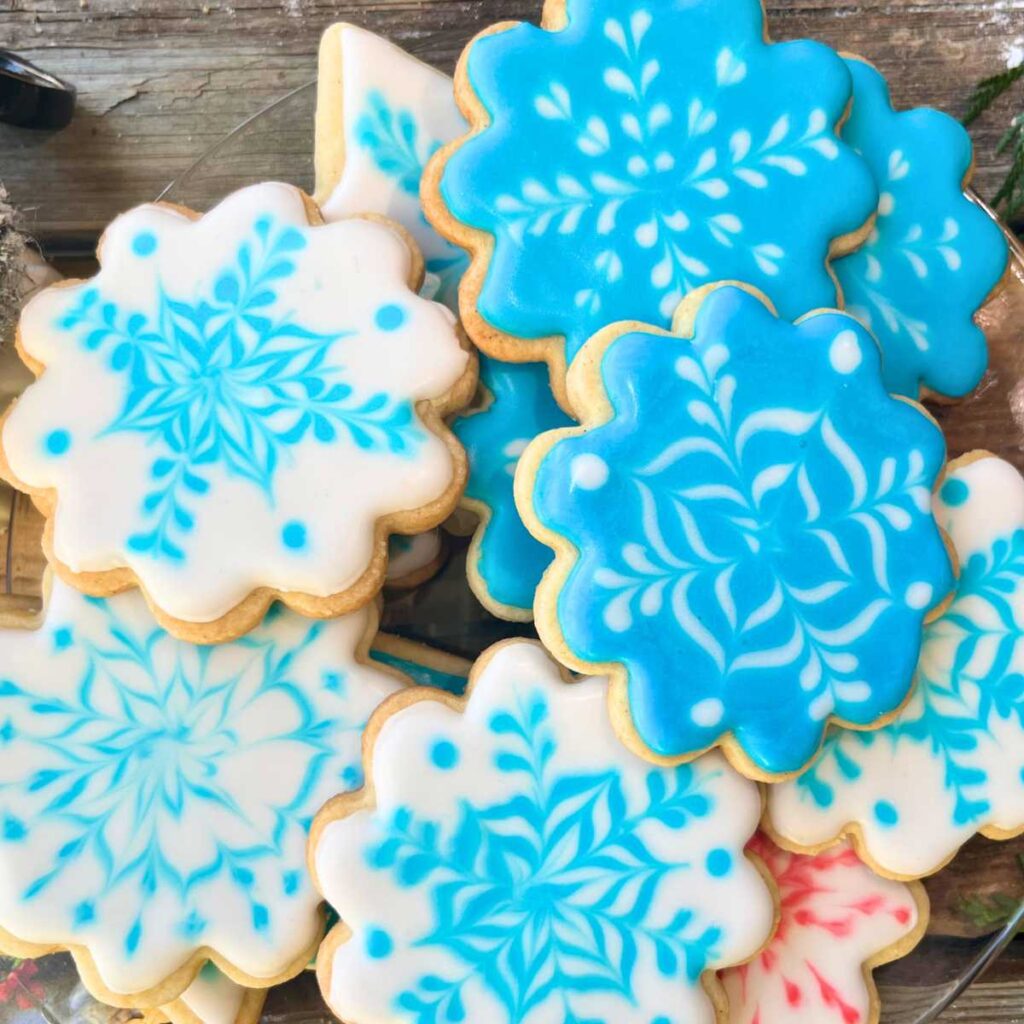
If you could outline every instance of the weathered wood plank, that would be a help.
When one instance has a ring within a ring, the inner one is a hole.
[[[541,0],[344,0],[332,3],[313,0],[148,0],[142,5],[115,0],[0,0],[0,41],[79,85],[81,114],[66,132],[48,136],[0,126],[0,172],[18,205],[31,208],[33,229],[52,246],[83,245],[121,208],[153,197],[211,144],[260,107],[315,76],[315,51],[320,32],[334,20],[349,19],[387,34],[436,65],[450,70],[463,43],[480,27],[502,18],[535,17]],[[874,60],[890,78],[900,104],[930,103],[956,114],[963,113],[973,82],[1024,55],[1024,0],[770,0],[769,14],[776,39],[809,35]],[[978,188],[991,195],[1005,172],[1005,161],[995,158],[994,145],[1010,114],[1010,101],[976,125]],[[312,124],[290,124],[273,143],[280,159],[308,150]]]

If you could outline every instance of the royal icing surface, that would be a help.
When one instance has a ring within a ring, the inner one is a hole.
[[[480,379],[491,399],[484,408],[454,422],[453,431],[466,450],[471,470],[465,496],[482,517],[471,554],[470,583],[480,600],[495,613],[520,618],[532,616],[534,592],[542,574],[551,561],[551,552],[528,533],[514,505],[513,481],[520,454],[534,437],[543,431],[570,425],[573,421],[562,412],[551,393],[546,366],[538,363],[520,364],[504,363],[480,356]]]
[[[431,1020],[467,1020],[532,1024],[554,1021],[615,1020],[709,1023],[716,1015],[700,983],[701,974],[752,955],[770,934],[774,909],[768,888],[742,852],[758,818],[759,793],[714,753],[694,764],[670,769],[652,767],[627,751],[608,724],[603,680],[566,684],[539,645],[516,640],[491,651],[477,673],[464,714],[431,698],[395,712],[381,727],[371,754],[376,806],[315,825],[310,856],[319,885],[352,934],[342,943],[336,931],[321,948],[318,969],[325,996],[335,1013],[353,1024],[393,1024]]]
[[[987,366],[987,349],[984,334],[972,318],[1005,271],[1008,247],[999,225],[962,192],[972,161],[971,139],[960,123],[939,111],[926,108],[897,112],[892,108],[886,83],[877,70],[859,59],[847,59],[854,83],[854,100],[850,118],[843,126],[842,137],[869,163],[881,193],[875,226],[865,246],[833,264],[849,311],[870,328],[883,349],[883,378],[890,392],[917,397],[921,386],[951,397],[964,396],[979,383]]]
[[[278,608],[256,631],[231,644],[199,648],[174,639],[157,627],[137,590],[109,600],[88,598],[54,580],[44,625],[37,631],[4,630],[0,635],[0,873],[0,927],[20,942],[73,947],[91,957],[102,987],[131,997],[157,986],[201,947],[253,979],[268,979],[294,967],[319,934],[318,898],[307,876],[305,854],[308,824],[326,798],[362,783],[360,752],[363,727],[374,707],[402,685],[391,675],[357,662],[354,653],[370,626],[370,612],[314,623]]]
[[[318,105],[318,145],[331,148],[340,134],[343,166],[328,167],[327,157],[318,153],[322,213],[328,221],[372,211],[390,216],[413,233],[424,254],[429,285],[438,300],[456,309],[458,284],[466,264],[464,252],[441,237],[427,223],[420,204],[419,185],[425,164],[438,148],[466,131],[466,124],[455,103],[452,80],[381,37],[355,26],[340,24],[329,29],[322,44]]]
[[[457,657],[430,648],[422,644],[380,634],[369,652],[373,660],[398,670],[410,679],[414,684],[443,690],[459,695],[464,694],[471,665]]]
[[[389,538],[386,582],[390,585],[402,587],[410,578],[414,578],[427,571],[432,564],[439,563],[443,553],[441,536],[438,528],[422,534],[410,536],[395,534]]]
[[[490,123],[449,158],[441,183],[441,197],[455,219],[494,236],[494,248],[476,307],[485,320],[505,333],[523,338],[564,336],[568,361],[593,332],[611,322],[632,318],[667,326],[680,299],[696,286],[723,279],[744,280],[766,291],[786,317],[837,304],[835,287],[825,268],[831,240],[862,228],[874,210],[877,194],[866,164],[837,139],[834,129],[851,96],[850,76],[838,55],[809,41],[766,45],[760,0],[698,0],[684,4],[651,3],[647,0],[565,0],[566,27],[548,32],[524,23],[474,40],[464,61],[469,82]]]
[[[542,583],[537,623],[552,650],[567,650],[576,669],[613,662],[622,665],[633,726],[645,745],[660,756],[690,756],[731,734],[725,749],[746,770],[769,775],[800,770],[818,749],[829,716],[865,726],[896,709],[907,695],[918,655],[923,618],[952,587],[950,564],[930,509],[931,487],[945,460],[942,433],[920,410],[884,393],[876,344],[854,319],[839,313],[815,314],[794,325],[774,317],[758,298],[733,285],[715,289],[699,308],[693,340],[638,331],[621,335],[596,357],[583,390],[606,393],[613,415],[585,419],[586,433],[541,436],[523,458],[520,508],[531,515],[539,536],[563,549],[561,570]]]
[[[241,190],[196,222],[168,207],[142,206],[118,218],[105,232],[100,273],[89,281],[45,291],[28,304],[21,323],[21,343],[28,357],[47,368],[10,413],[2,433],[4,450],[14,476],[31,490],[53,490],[58,500],[53,543],[57,560],[76,574],[129,566],[159,609],[179,620],[204,623],[225,615],[259,585],[326,598],[353,585],[371,562],[375,521],[384,514],[417,509],[441,497],[453,482],[453,459],[444,441],[423,426],[414,403],[443,396],[468,369],[449,310],[416,296],[408,287],[413,257],[397,233],[383,224],[359,219],[310,228],[300,192],[273,183]]]
[[[197,1021],[201,1024],[246,1024],[259,1018],[259,1007],[254,1007],[253,1012],[247,1013],[253,1001],[251,991],[237,984],[208,962],[203,967],[193,982],[174,1005],[163,1008],[171,1024],[193,1024]]]
[[[867,858],[889,874],[920,877],[939,869],[971,835],[983,827],[1005,833],[1024,829],[1024,482],[1013,466],[991,456],[958,467],[946,480],[936,500],[936,516],[954,543],[961,566],[954,604],[926,630],[913,698],[897,719],[877,733],[832,732],[820,757],[805,774],[771,791],[769,806],[773,828],[786,840],[810,847],[831,839],[849,825],[857,828]]]
[[[863,964],[885,962],[898,953],[903,956],[916,944],[920,913],[913,892],[905,884],[876,876],[846,844],[811,857],[782,851],[760,832],[747,847],[762,859],[777,887],[782,912],[778,927],[770,944],[751,962],[719,973],[729,1004],[728,1024],[864,1024],[877,1018],[877,997],[865,980]]]

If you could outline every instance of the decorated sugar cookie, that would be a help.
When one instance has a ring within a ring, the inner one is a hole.
[[[439,527],[425,533],[411,536],[395,534],[388,541],[388,561],[385,583],[387,587],[399,590],[415,588],[434,576],[444,564],[446,553],[445,545]]]
[[[344,922],[331,931],[317,958],[321,988],[334,1013],[351,1024],[410,1024],[425,1020],[509,1021],[630,1020],[682,1022],[713,1019],[704,973],[752,956],[771,934],[774,910],[770,890],[742,851],[756,824],[760,800],[755,786],[736,775],[718,754],[673,769],[647,765],[619,743],[607,720],[604,680],[565,683],[541,647],[528,641],[510,641],[491,649],[475,667],[467,701],[416,690],[384,707],[369,727],[367,790],[327,804],[311,831],[311,864],[318,886]]]
[[[762,860],[778,890],[782,917],[771,943],[751,962],[719,973],[729,1005],[728,1024],[876,1024],[879,1013],[878,997],[869,973],[875,967],[908,954],[924,934],[928,911],[927,897],[920,883],[905,884],[876,876],[847,844],[810,856],[782,851],[760,832],[747,847]]]
[[[467,262],[464,252],[437,234],[425,220],[419,197],[420,179],[428,159],[444,144],[464,133],[466,125],[456,106],[451,78],[423,63],[389,41],[356,26],[340,23],[327,29],[320,46],[316,131],[317,199],[328,222],[373,210],[388,215],[410,231],[423,251],[431,296],[457,309],[457,286]]]
[[[161,1008],[170,1024],[257,1024],[266,998],[266,990],[246,988],[231,980],[211,963],[206,963],[190,986],[176,1001]]]
[[[855,88],[851,116],[842,128],[842,138],[868,162],[881,191],[876,223],[866,244],[833,265],[849,311],[870,328],[883,349],[883,378],[889,391],[916,398],[921,388],[951,397],[963,397],[979,383],[988,363],[985,336],[972,319],[1003,274],[1007,261],[1007,244],[998,223],[964,193],[972,171],[972,140],[959,122],[936,110],[925,108],[899,112],[892,108],[886,83],[880,73],[861,59],[847,58]]]
[[[805,774],[771,791],[769,806],[772,827],[785,843],[815,848],[843,833],[853,833],[866,859],[885,874],[917,878],[939,870],[971,835],[979,831],[992,838],[1007,838],[1024,830],[1024,481],[1011,465],[983,452],[955,462],[936,500],[936,516],[955,546],[961,569],[956,594],[949,609],[927,628],[913,697],[898,717],[878,733],[833,732],[819,758]]]
[[[759,297],[738,286],[725,284],[680,307],[676,336],[637,324],[614,325],[591,339],[569,375],[570,398],[584,426],[542,435],[524,452],[516,478],[516,504],[532,532],[556,551],[556,564],[538,587],[537,627],[548,648],[567,666],[587,674],[612,673],[612,716],[625,742],[645,757],[687,759],[720,742],[734,764],[751,777],[771,779],[800,770],[816,753],[831,718],[871,729],[896,711],[909,693],[925,618],[953,585],[949,560],[930,508],[931,490],[945,458],[942,433],[920,408],[885,394],[875,342],[855,320],[841,313],[816,313],[794,324],[776,318]]]
[[[646,0],[547,0],[541,28],[508,22],[480,34],[462,55],[455,94],[474,132],[441,152],[428,170],[424,189],[426,214],[443,233],[473,252],[474,266],[462,295],[462,318],[475,343],[494,357],[517,361],[545,359],[552,367],[552,384],[564,405],[564,368],[592,333],[614,321],[633,319],[667,327],[680,300],[695,287],[725,279],[745,280],[766,292],[788,319],[838,302],[826,264],[830,253],[849,251],[868,231],[878,196],[867,165],[834,132],[851,98],[851,75],[835,52],[810,41],[767,44],[760,0],[701,0],[684,4],[651,3]]]
[[[21,320],[20,347],[26,362],[40,375],[3,421],[2,442],[6,477],[35,497],[50,519],[46,544],[60,574],[77,587],[102,596],[139,582],[160,621],[179,636],[207,643],[232,637],[254,626],[275,594],[306,615],[338,615],[370,600],[383,580],[387,532],[417,533],[436,525],[452,508],[464,478],[464,455],[444,427],[440,415],[466,400],[474,375],[473,362],[461,346],[449,310],[418,297],[419,259],[397,227],[363,218],[310,227],[308,200],[290,186],[268,184],[242,189],[201,218],[157,203],[120,216],[103,235],[100,272],[91,280],[47,289],[28,304]]]
[[[465,691],[472,664],[462,658],[398,636],[381,633],[375,639],[369,655],[373,660],[388,666],[401,673],[416,685],[432,687],[460,695]]]
[[[200,648],[176,640],[156,626],[138,592],[94,600],[54,580],[43,626],[36,631],[6,630],[0,633],[0,877],[0,946],[17,955],[38,955],[65,947],[73,953],[84,982],[97,998],[114,1005],[165,1006],[179,997],[208,958],[237,982],[264,989],[303,969],[321,937],[322,916],[305,868],[306,835],[313,816],[325,799],[361,783],[360,747],[364,725],[375,706],[402,686],[394,673],[361,662],[376,622],[370,608],[327,622],[313,622],[277,608],[257,630],[233,644]]]
[[[466,450],[470,472],[463,503],[481,517],[468,558],[469,582],[475,594],[492,613],[510,620],[526,621],[532,618],[534,593],[543,572],[551,560],[551,551],[534,539],[524,526],[514,505],[513,480],[520,453],[537,434],[573,423],[555,403],[544,364],[506,364],[484,356],[480,359],[480,381],[487,394],[487,404],[454,422],[453,431]]]

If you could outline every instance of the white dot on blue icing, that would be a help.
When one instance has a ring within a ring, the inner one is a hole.
[[[307,541],[307,533],[305,525],[298,521],[291,521],[284,526],[282,530],[282,541],[285,546],[292,550],[300,550],[306,547]]]
[[[69,449],[71,445],[71,435],[66,429],[54,429],[46,437],[44,442],[46,450],[52,456],[58,457],[66,453]]]
[[[834,370],[838,373],[846,375],[854,372],[861,365],[862,357],[859,339],[855,331],[847,328],[836,335],[831,344],[829,354],[830,362]]]
[[[609,476],[609,468],[607,464],[600,456],[590,453],[585,453],[575,457],[572,461],[570,471],[573,486],[590,491],[597,490],[604,486]]]
[[[933,595],[933,589],[930,584],[923,582],[915,582],[908,587],[905,597],[907,606],[916,610],[922,610],[929,606],[932,601]]]
[[[142,231],[137,234],[132,242],[132,248],[134,253],[140,257],[148,257],[157,249],[157,240],[155,235],[149,231]]]
[[[375,315],[375,322],[378,328],[385,331],[394,331],[401,327],[406,321],[406,312],[402,307],[394,304],[390,304],[382,306],[378,309]]]

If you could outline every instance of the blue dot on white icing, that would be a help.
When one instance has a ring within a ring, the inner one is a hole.
[[[54,641],[54,645],[57,650],[61,650],[65,649],[71,645],[73,641],[73,633],[71,627],[60,627],[54,631],[53,637]]]
[[[708,873],[714,877],[719,878],[726,876],[730,871],[732,867],[733,859],[729,851],[722,848],[717,848],[709,852],[706,859],[706,865]]]
[[[62,429],[54,429],[46,437],[44,442],[46,450],[52,456],[62,456],[68,451],[71,445],[71,436],[68,430]]]
[[[431,748],[431,759],[434,765],[443,770],[450,770],[458,763],[459,754],[455,745],[450,740],[437,740]]]
[[[292,550],[300,550],[306,547],[307,541],[307,533],[305,525],[298,521],[291,521],[283,526],[281,537],[285,547]]]
[[[132,249],[136,256],[145,258],[153,254],[157,247],[157,240],[155,235],[149,231],[141,231],[135,237],[132,242]]]
[[[880,800],[875,804],[874,811],[874,815],[879,824],[887,827],[895,825],[899,819],[899,814],[895,807],[891,802],[884,800]]]
[[[372,959],[382,959],[388,957],[393,949],[393,941],[387,932],[378,928],[371,928],[366,935],[366,952]]]
[[[375,317],[375,323],[380,330],[387,331],[394,331],[401,327],[406,321],[406,312],[402,307],[394,304],[390,304],[380,307],[377,311]]]
[[[947,505],[951,507],[957,507],[963,505],[967,500],[969,496],[969,486],[962,480],[954,478],[946,481],[941,488],[940,495],[941,500]]]

